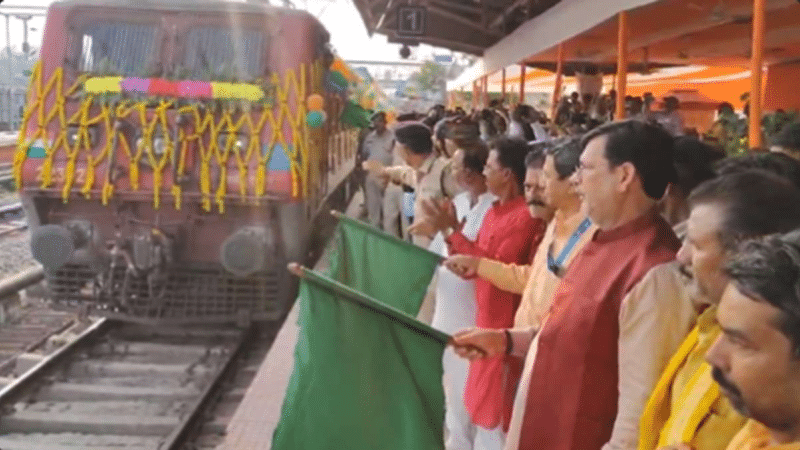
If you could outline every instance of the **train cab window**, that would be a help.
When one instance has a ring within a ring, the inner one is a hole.
[[[262,31],[255,29],[240,28],[235,30],[228,27],[198,27],[190,30],[186,42],[184,64],[193,79],[216,81],[227,81],[231,80],[246,81],[252,81],[262,76],[263,69],[262,64],[266,48],[265,37]]]
[[[118,22],[95,23],[88,26],[83,30],[81,44],[80,70],[84,72],[124,76],[143,75],[154,50],[154,46],[158,29],[156,25]]]

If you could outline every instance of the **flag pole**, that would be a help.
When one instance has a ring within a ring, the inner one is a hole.
[[[290,263],[287,270],[300,278],[311,282],[338,295],[342,298],[374,311],[417,333],[425,335],[446,346],[451,340],[451,336],[432,327],[397,309],[382,303],[358,291],[296,263]]]
[[[335,218],[353,225],[379,238],[386,240],[412,248],[428,257],[436,258],[439,262],[443,261],[444,257],[425,248],[410,243],[397,237],[384,232],[362,221],[350,217],[339,211],[331,210],[331,215]]]

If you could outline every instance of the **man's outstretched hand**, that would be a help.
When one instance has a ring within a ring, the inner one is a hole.
[[[456,354],[471,361],[477,359],[494,357],[505,353],[507,345],[505,331],[496,329],[487,329],[473,328],[456,333],[452,338],[450,343],[453,347]]]

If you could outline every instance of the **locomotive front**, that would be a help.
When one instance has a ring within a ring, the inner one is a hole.
[[[53,4],[48,13],[41,58],[33,74],[14,164],[15,173],[31,228],[32,255],[44,266],[52,293],[60,300],[92,301],[108,315],[148,319],[181,321],[279,318],[289,289],[284,262],[303,259],[308,218],[320,190],[315,176],[326,163],[324,131],[310,129],[306,122],[305,98],[321,89],[325,70],[331,59],[327,33],[314,18],[303,12],[251,4],[216,1],[121,1],[71,0]]]

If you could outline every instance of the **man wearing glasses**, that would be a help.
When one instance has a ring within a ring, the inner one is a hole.
[[[673,260],[680,243],[669,226],[657,212],[656,204],[674,178],[672,137],[659,127],[635,121],[622,121],[601,126],[583,137],[579,169],[573,177],[587,214],[598,228],[566,270],[554,294],[551,307],[540,329],[514,330],[471,330],[453,336],[456,353],[471,359],[506,353],[525,356],[527,361],[516,400],[507,440],[506,450],[564,450],[615,449],[636,438],[638,430],[617,430],[617,413],[635,403],[642,404],[649,392],[648,386],[632,386],[619,365],[624,347],[633,342],[655,341],[666,347],[646,317],[664,317],[662,309],[672,312],[673,307],[650,296],[632,298],[630,294],[638,289],[652,268]],[[668,358],[642,356],[631,369],[657,373],[662,369],[649,367]],[[672,322],[663,321],[662,326],[672,327]]]
[[[468,279],[475,275],[490,282],[502,290],[523,295],[514,320],[515,328],[530,327],[540,328],[542,318],[548,310],[561,275],[572,259],[586,243],[596,228],[581,210],[581,200],[569,179],[577,167],[581,149],[578,138],[570,138],[548,149],[538,183],[545,206],[556,211],[547,228],[543,239],[531,265],[506,264],[495,260],[467,255],[453,255],[445,263],[452,271]],[[529,204],[537,199],[528,199]]]

